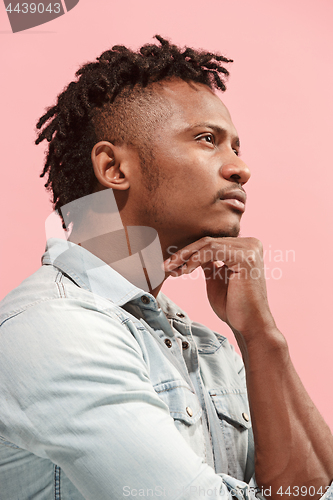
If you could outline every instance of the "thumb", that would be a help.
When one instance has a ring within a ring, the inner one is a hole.
[[[208,262],[202,265],[206,281],[206,283],[208,279],[208,281],[215,280],[219,282],[220,287],[222,283],[227,286],[229,272],[227,266],[223,264],[219,264],[216,260],[212,262]]]
[[[206,285],[207,296],[212,308],[217,315],[224,321],[226,321],[226,305],[228,290],[228,268],[224,265],[220,265],[216,262],[211,262],[205,264],[203,268],[204,270]]]
[[[202,267],[205,277],[206,280],[212,278],[214,274],[215,270],[214,272],[215,267],[214,266],[215,262],[207,262],[203,264]]]

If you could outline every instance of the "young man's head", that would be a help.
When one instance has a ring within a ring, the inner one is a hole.
[[[84,65],[77,73],[78,80],[71,83],[58,97],[58,102],[38,121],[37,128],[43,128],[36,142],[46,139],[50,142],[48,155],[42,175],[48,174],[47,188],[52,191],[55,209],[86,195],[107,188],[113,189],[124,225],[147,225],[157,230],[163,247],[174,244],[180,247],[205,235],[222,236],[236,236],[239,231],[239,221],[244,208],[244,194],[241,187],[248,179],[250,174],[246,166],[238,157],[239,141],[228,111],[212,89],[226,90],[223,78],[229,74],[220,62],[231,62],[222,56],[187,48],[182,50],[157,35],[160,45],[145,45],[137,53],[119,45],[101,55],[96,62]]]

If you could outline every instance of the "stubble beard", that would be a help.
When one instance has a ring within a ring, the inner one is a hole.
[[[240,230],[239,226],[234,225],[231,229],[227,230],[213,231],[204,230],[201,237],[205,237],[220,238],[234,237],[235,238],[239,236]]]

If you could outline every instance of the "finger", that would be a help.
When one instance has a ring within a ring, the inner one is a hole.
[[[198,249],[191,248],[190,250],[183,251],[174,255],[171,261],[169,259],[164,262],[165,269],[168,271],[178,268],[182,266],[186,263],[187,264],[186,268],[187,272],[191,272],[199,266],[206,262],[217,260],[215,256],[216,251],[221,249],[211,247],[211,246],[206,244],[205,246]],[[221,256],[223,252],[219,252]]]
[[[187,268],[187,264],[185,263],[180,266],[174,269],[170,270],[168,269],[166,270],[169,276],[174,277],[176,277],[186,274]]]
[[[220,244],[218,246],[215,242],[215,246],[207,245],[199,250],[194,252],[186,261],[186,262],[181,264],[182,269],[184,273],[188,274],[192,272],[197,268],[206,264],[207,263],[217,261],[223,262],[225,257],[225,246]]]
[[[228,265],[229,269],[232,266],[235,272],[242,262],[247,265],[253,265],[256,259],[256,253],[253,244],[252,239],[248,238],[219,238],[205,237],[177,252],[164,262],[164,270],[169,271],[179,268],[185,264],[183,271],[186,269],[186,273],[191,273],[193,270],[207,262],[216,261],[221,261]]]
[[[170,269],[178,267],[187,262],[190,257],[201,249],[202,247],[207,246],[212,238],[208,237],[205,237],[193,243],[174,253],[171,257],[167,259],[164,263],[165,268],[169,270]]]

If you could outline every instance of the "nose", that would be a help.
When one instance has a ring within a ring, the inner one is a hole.
[[[246,163],[233,153],[234,157],[222,166],[221,173],[224,178],[228,180],[236,182],[242,185],[246,183],[250,179],[251,173]]]

